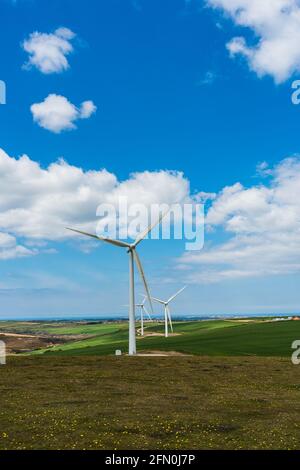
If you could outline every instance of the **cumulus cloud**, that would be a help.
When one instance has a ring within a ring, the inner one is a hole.
[[[265,183],[246,188],[239,183],[224,188],[213,201],[208,211],[206,222],[209,228],[224,230],[227,235],[225,243],[207,245],[203,252],[193,253],[186,253],[179,261],[179,267],[188,271],[189,278],[196,282],[213,282],[230,279],[286,274],[300,272],[300,157],[292,157],[284,160],[272,169],[267,168],[266,164],[261,165],[270,179]]]
[[[124,181],[119,181],[116,175],[104,169],[87,171],[60,160],[45,168],[25,155],[16,160],[0,149],[0,260],[23,256],[31,256],[53,249],[53,243],[73,239],[79,244],[83,243],[77,236],[65,230],[65,226],[71,226],[95,233],[99,218],[95,216],[98,205],[108,203],[117,207],[120,198],[126,198],[129,204],[141,203],[148,207],[155,203],[191,202],[195,198],[191,194],[189,182],[181,172],[159,171],[134,173]],[[295,156],[284,160],[271,169],[264,161],[259,167],[264,173],[262,183],[246,187],[239,182],[223,188],[218,194],[200,193],[196,196],[202,200],[209,199],[206,223],[209,233],[204,249],[199,252],[186,252],[177,262],[178,268],[184,270],[188,282],[210,282],[255,277],[300,273],[300,157]],[[221,230],[223,242],[218,241],[218,234]]]
[[[59,133],[65,130],[71,130],[76,128],[75,122],[80,119],[86,119],[96,112],[97,106],[91,101],[84,101],[79,108],[78,108],[65,97],[60,95],[50,94],[42,103],[36,103],[31,106],[31,111],[35,122],[41,127],[55,133]]]
[[[24,65],[24,69],[30,69],[31,67],[35,67],[44,74],[59,73],[68,69],[69,67],[67,56],[73,52],[72,40],[74,39],[75,35],[70,29],[63,27],[59,28],[53,33],[48,34],[39,32],[33,32],[22,44],[23,49],[29,54],[29,59]]]
[[[89,118],[92,114],[96,112],[97,108],[93,101],[89,100],[82,103],[80,108],[79,115],[81,119],[85,119]]]
[[[31,256],[35,254],[35,250],[30,249],[17,243],[17,241],[15,237],[6,233],[0,232],[0,260],[3,260],[27,256]]]
[[[96,216],[97,207],[101,203],[109,203],[117,206],[120,197],[127,198],[129,204],[139,202],[148,206],[152,203],[172,203],[179,200],[190,200],[190,190],[189,183],[182,173],[166,171],[145,172],[132,174],[127,180],[119,181],[116,175],[104,169],[87,171],[60,160],[45,168],[25,155],[17,159],[8,156],[4,151],[0,149],[0,247],[1,253],[0,258],[9,257],[31,255],[46,249],[48,243],[79,237],[65,230],[65,226],[74,226],[95,233],[96,227],[99,220]],[[21,246],[16,240],[22,240]]]
[[[225,14],[231,18],[238,27],[245,27],[255,35],[251,42],[247,42],[245,35],[232,38],[228,43],[227,47],[232,57],[239,55],[244,57],[247,61],[251,70],[252,70],[260,77],[267,75],[272,76],[276,83],[281,83],[288,79],[295,73],[300,71],[300,6],[298,0],[207,0],[207,4],[212,7],[221,9]]]

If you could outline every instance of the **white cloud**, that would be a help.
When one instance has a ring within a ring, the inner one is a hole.
[[[274,168],[266,170],[270,180],[266,183],[247,188],[238,183],[223,189],[214,200],[208,212],[206,221],[210,228],[222,228],[227,235],[227,241],[211,245],[207,244],[203,252],[193,253],[186,253],[179,261],[179,268],[187,270],[189,279],[195,282],[213,282],[228,279],[286,274],[300,272],[300,157],[287,158]],[[265,171],[267,166],[263,164]]]
[[[232,57],[239,55],[243,56],[248,62],[250,69],[257,73],[259,77],[266,75],[272,76],[276,83],[281,83],[289,78],[295,73],[300,71],[300,6],[298,0],[207,0],[207,4],[212,7],[222,9],[225,14],[230,17],[238,27],[243,27],[247,28],[254,33],[254,39],[248,44],[244,36],[236,36],[226,45]]]
[[[43,73],[47,74],[63,72],[69,68],[67,57],[74,50],[71,42],[75,35],[69,28],[58,28],[55,32],[49,34],[37,32],[32,33],[22,44],[23,49],[29,54],[29,60],[24,64],[24,68],[28,68],[35,67]]]
[[[0,260],[4,260],[14,258],[29,256],[35,255],[35,251],[28,248],[24,246],[18,244],[15,237],[6,233],[0,232]]]
[[[85,119],[89,118],[92,114],[96,112],[97,108],[95,104],[91,101],[90,100],[82,103],[81,105],[79,114],[81,119]]]
[[[50,94],[42,103],[36,103],[31,106],[31,113],[32,111],[34,121],[41,127],[55,133],[59,133],[65,130],[71,130],[76,128],[75,122],[79,119],[86,119],[96,112],[97,107],[95,105],[92,101],[86,101],[81,104],[80,108],[78,108],[67,99],[66,97],[54,94]]]
[[[68,226],[75,226],[95,233],[96,227],[99,220],[96,216],[96,209],[100,203],[118,204],[119,197],[127,197],[129,204],[139,202],[148,206],[152,203],[171,203],[175,201],[190,199],[190,192],[189,183],[181,173],[165,171],[145,172],[132,174],[127,180],[119,181],[115,175],[104,169],[98,170],[85,171],[62,160],[54,163],[45,169],[27,156],[15,159],[7,155],[4,151],[0,149],[0,246],[3,250],[0,258],[34,254],[40,251],[45,251],[48,245],[41,242],[61,241],[72,238],[82,244],[81,238],[64,229]],[[22,239],[22,247],[17,243],[17,239]]]
[[[96,209],[101,202],[116,205],[121,197],[126,197],[129,203],[157,204],[181,201],[188,202],[192,200],[189,181],[179,172],[162,171],[134,173],[124,181],[119,181],[116,175],[104,169],[87,171],[60,160],[44,168],[27,156],[15,160],[0,149],[0,259],[34,255],[51,250],[54,242],[64,241],[71,238],[82,244],[81,238],[65,230],[65,226],[74,226],[94,233],[99,220],[96,216]],[[202,252],[187,252],[177,261],[178,267],[184,270],[188,282],[213,282],[233,279],[296,273],[300,271],[300,156],[284,160],[274,168],[270,168],[264,163],[261,167],[266,173],[263,183],[246,188],[240,183],[225,187],[218,195],[201,193],[197,194],[202,200],[208,197],[212,199],[207,216],[208,228],[216,232],[216,240],[218,240],[218,231],[222,231],[222,242],[208,240]]]

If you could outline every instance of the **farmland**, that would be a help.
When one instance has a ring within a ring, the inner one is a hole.
[[[174,322],[174,334],[166,339],[163,335],[163,323],[146,323],[144,339],[138,335],[137,347],[139,352],[160,351],[176,351],[180,353],[196,355],[233,356],[275,356],[286,357],[291,355],[291,343],[296,339],[300,338],[300,322],[288,321],[277,322],[266,320],[255,319],[250,321],[226,320]],[[29,334],[39,336],[58,344],[37,348],[26,352],[30,354],[65,355],[108,355],[113,354],[117,348],[125,353],[128,348],[128,322],[92,323],[31,323],[7,323],[0,325],[0,331],[4,333],[11,332],[25,335]]]
[[[32,350],[7,356],[7,365],[1,367],[0,449],[223,449],[300,449],[300,411],[299,398],[300,366],[291,365],[291,342],[300,338],[300,322],[287,321],[277,322],[258,320],[246,322],[220,320],[197,322],[174,322],[174,335],[167,339],[162,336],[163,328],[161,323],[146,323],[147,336],[143,339],[138,336],[137,344],[139,352],[166,352],[169,357],[142,357],[114,356],[115,349],[127,350],[127,323],[2,323],[0,331],[4,334],[29,335],[60,339],[57,344],[40,345]]]

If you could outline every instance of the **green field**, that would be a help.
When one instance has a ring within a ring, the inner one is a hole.
[[[176,335],[166,339],[162,336],[149,336],[144,338],[138,337],[137,346],[139,351],[157,350],[166,351],[175,351],[183,353],[198,355],[231,356],[237,355],[278,356],[285,357],[291,355],[291,345],[294,340],[300,337],[300,322],[292,321],[273,322],[265,320],[259,320],[245,323],[234,320],[216,320],[211,321],[174,322],[174,331]],[[115,349],[120,349],[125,353],[128,348],[128,325],[125,321],[120,323],[109,323],[85,325],[76,324],[56,326],[47,325],[35,326],[37,330],[55,334],[87,334],[93,337],[60,345],[46,350],[36,351],[32,354],[81,355],[101,355],[114,354]],[[157,324],[148,323],[145,329],[146,332],[163,332],[163,323]]]
[[[124,322],[116,323],[0,323],[0,332],[6,332],[57,335],[72,335],[70,341],[51,348],[9,356],[6,365],[1,367],[0,449],[246,449],[300,449],[300,367],[291,363],[291,343],[300,337],[300,322],[292,321],[274,322],[258,319],[248,323],[232,320],[181,322],[174,322],[174,336],[167,338],[160,336],[137,337],[138,351],[176,351],[186,355],[162,357],[130,357],[126,356],[114,357],[115,348],[127,352],[128,323]],[[163,323],[147,323],[146,333],[163,334]]]

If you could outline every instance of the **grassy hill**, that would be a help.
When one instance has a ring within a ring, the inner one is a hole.
[[[221,321],[179,322],[174,324],[175,335],[167,339],[162,336],[149,336],[138,340],[138,350],[169,350],[190,353],[194,356],[166,357],[113,357],[115,349],[127,350],[128,326],[126,322],[97,324],[60,323],[13,324],[13,332],[72,335],[72,340],[49,349],[36,351],[30,355],[21,354],[7,357],[7,366],[1,368],[0,392],[2,399],[0,413],[0,450],[7,449],[298,449],[300,440],[300,417],[299,392],[300,366],[293,365],[290,359],[292,341],[300,338],[300,322],[287,321],[275,322],[258,320],[246,322]],[[147,333],[163,334],[163,323],[147,323]],[[11,331],[12,325],[8,323],[0,327],[1,331]],[[84,339],[76,340],[76,335],[89,335]]]
[[[142,338],[138,336],[137,347],[139,352],[152,350],[173,351],[197,355],[230,356],[243,356],[247,355],[268,356],[278,356],[285,357],[291,355],[291,344],[296,339],[300,339],[300,322],[288,321],[277,322],[257,320],[248,323],[235,320],[216,320],[212,321],[174,322],[174,331],[175,335],[168,338],[161,336],[149,336]],[[44,326],[44,331],[53,334],[87,334],[93,336],[86,339],[74,341],[45,350],[36,351],[32,354],[71,355],[101,355],[114,354],[115,349],[120,349],[126,353],[128,349],[128,324],[124,322],[114,323],[83,325],[76,324],[56,326]],[[163,333],[163,323],[148,323],[145,329],[146,333]]]

